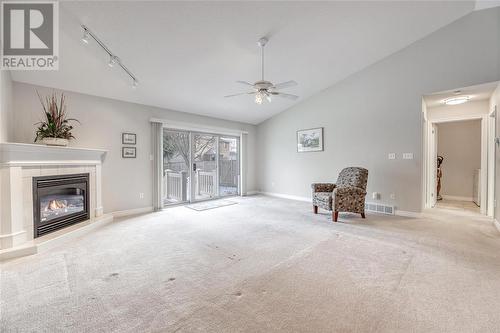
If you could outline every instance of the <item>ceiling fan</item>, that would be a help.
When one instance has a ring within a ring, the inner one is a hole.
[[[252,87],[252,91],[234,94],[225,96],[226,97],[232,97],[242,95],[255,95],[255,103],[262,104],[265,98],[268,102],[272,102],[272,96],[276,96],[293,100],[296,100],[299,96],[291,94],[284,93],[277,91],[280,89],[296,86],[298,83],[292,80],[276,84],[273,83],[264,79],[264,47],[267,43],[268,39],[264,37],[257,42],[261,49],[262,71],[262,76],[261,80],[256,82],[252,84],[246,81],[235,81],[238,83]]]

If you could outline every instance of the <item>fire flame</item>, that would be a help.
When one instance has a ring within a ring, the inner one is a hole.
[[[67,207],[67,204],[65,200],[51,200],[45,209],[45,211],[50,211],[62,209]]]

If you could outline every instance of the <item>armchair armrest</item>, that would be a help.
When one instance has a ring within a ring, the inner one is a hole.
[[[334,195],[337,196],[350,195],[354,195],[365,196],[367,192],[363,189],[358,187],[336,187],[334,191]]]
[[[331,183],[313,183],[311,186],[313,190],[313,192],[331,192],[335,189],[336,185],[337,184]]]

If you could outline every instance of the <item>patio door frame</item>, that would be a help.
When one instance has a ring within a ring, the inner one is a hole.
[[[225,197],[240,196],[242,195],[242,166],[241,135],[208,132],[197,130],[192,130],[180,128],[177,128],[163,124],[162,133],[163,136],[165,131],[179,132],[188,133],[189,149],[189,191],[188,200],[186,201],[164,206],[164,207],[186,204],[223,198]],[[195,155],[194,142],[195,135],[206,135],[215,137],[215,149],[216,153],[215,164],[216,166],[215,171],[215,181],[214,185],[215,189],[215,195],[211,198],[196,199],[196,184],[195,180],[196,176],[196,172],[194,169],[195,160],[194,162]],[[236,139],[237,145],[238,166],[239,165],[238,171],[237,193],[233,195],[220,196],[220,191],[220,137],[228,137]]]
[[[239,167],[238,196],[247,196],[247,179],[246,175],[247,171],[247,153],[248,131],[239,129],[234,129],[222,127],[211,126],[200,124],[184,122],[170,119],[160,118],[154,118],[149,118],[151,123],[161,123],[163,130],[168,130],[188,132],[190,136],[189,140],[190,146],[190,151],[192,150],[191,143],[192,145],[191,133],[213,134],[219,136],[228,136],[238,138],[238,147],[239,151],[238,155],[239,161]],[[192,195],[190,194],[189,200],[184,203],[190,203]],[[192,170],[192,162],[190,159],[190,170]],[[191,178],[192,171],[189,174]]]
[[[210,200],[218,199],[220,198],[219,189],[220,186],[219,181],[220,180],[219,173],[219,142],[220,136],[219,134],[203,132],[195,131],[189,131],[190,137],[190,192],[191,190],[190,201],[191,203]],[[194,169],[194,164],[196,163],[194,160],[194,139],[195,135],[200,135],[215,136],[215,153],[216,159],[215,175],[216,173],[214,187],[215,185],[215,193],[214,197],[205,199],[196,199],[196,192],[197,180],[195,183],[195,176],[196,172]]]

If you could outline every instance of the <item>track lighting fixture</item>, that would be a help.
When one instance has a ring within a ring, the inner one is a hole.
[[[135,88],[138,86],[138,81],[134,74],[122,63],[120,58],[113,53],[111,51],[89,28],[84,25],[80,25],[83,30],[82,42],[88,44],[91,37],[107,54],[108,54],[110,58],[108,66],[113,67],[117,65],[122,68],[125,73],[131,77],[132,81],[132,87]]]

